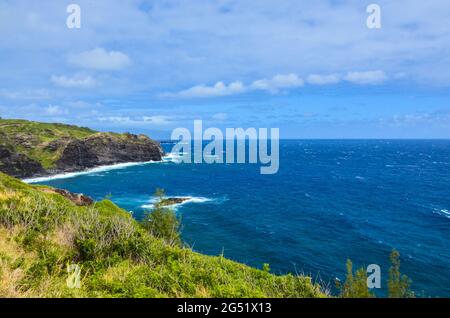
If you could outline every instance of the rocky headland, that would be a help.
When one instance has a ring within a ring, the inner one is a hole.
[[[21,120],[0,120],[0,171],[12,176],[20,178],[38,177],[68,172],[74,172],[105,165],[111,165],[120,163],[158,161],[162,160],[163,151],[160,144],[144,135],[125,134],[97,132],[86,128],[68,125],[40,123]]]

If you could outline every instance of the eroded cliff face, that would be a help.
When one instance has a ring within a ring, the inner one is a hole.
[[[20,178],[27,178],[36,175],[45,174],[45,170],[39,162],[30,158],[23,154],[16,153],[7,147],[0,144],[0,171],[12,176]]]
[[[118,135],[107,133],[99,133],[83,139],[76,139],[68,142],[63,151],[60,158],[56,163],[57,170],[72,171],[104,165],[109,165],[118,163],[133,162],[160,161],[163,155],[163,151],[159,143],[152,140],[146,136],[129,134]]]
[[[84,138],[63,137],[47,142],[32,145],[32,150],[36,150],[37,153],[44,153],[47,158],[56,158],[53,165],[45,169],[43,164],[44,160],[34,159],[19,150],[23,148],[23,139],[19,145],[8,139],[9,145],[4,145],[0,144],[0,171],[12,176],[20,178],[26,178],[66,172],[78,171],[103,165],[108,165],[120,163],[133,162],[162,161],[163,151],[159,143],[143,135],[104,133],[95,133]]]

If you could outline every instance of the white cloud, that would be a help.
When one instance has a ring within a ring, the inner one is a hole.
[[[148,124],[155,125],[166,125],[170,123],[170,117],[162,115],[156,115],[152,116],[145,116],[134,118],[127,116],[110,116],[102,117],[98,118],[99,121],[104,122],[110,122],[116,124],[142,125]]]
[[[70,56],[69,61],[71,64],[79,66],[84,68],[100,70],[119,70],[124,68],[131,64],[130,58],[125,54],[121,52],[117,51],[109,51],[109,52],[102,48],[96,48],[90,51],[86,51],[79,54]]]
[[[91,88],[97,85],[98,84],[96,80],[90,76],[81,76],[77,75],[73,77],[59,76],[53,75],[51,78],[51,82],[56,85],[61,87],[70,88]]]
[[[168,116],[158,115],[156,116],[143,116],[142,119],[144,122],[149,123],[156,125],[165,125],[170,123],[169,118]]]
[[[364,85],[365,84],[380,84],[387,80],[388,78],[386,74],[382,71],[378,70],[374,71],[358,72],[349,72],[344,78],[345,80],[350,82],[352,83]]]
[[[335,84],[339,83],[341,79],[339,75],[340,74],[331,74],[325,75],[315,74],[311,74],[307,77],[307,81],[309,84],[316,85],[324,85]]]
[[[68,110],[56,105],[48,105],[45,110],[45,113],[49,115],[66,115],[69,113]]]
[[[305,83],[305,81],[296,74],[292,73],[288,74],[279,74],[269,79],[261,79],[253,81],[249,86],[245,85],[241,82],[233,82],[228,85],[224,84],[222,81],[218,82],[213,86],[200,85],[194,86],[188,89],[173,93],[164,93],[158,96],[162,97],[193,98],[199,98],[218,97],[254,91],[264,91],[272,93],[277,93],[284,90],[288,90],[303,87]],[[328,85],[340,83],[343,80],[356,84],[365,85],[381,84],[389,78],[383,71],[377,70],[378,71],[354,72],[348,72],[344,77],[336,73],[323,75],[319,74],[311,74],[307,76],[306,83],[313,85]]]
[[[177,93],[170,93],[162,94],[163,97],[170,97],[193,98],[200,98],[213,97],[224,96],[241,93],[245,91],[245,88],[242,82],[233,82],[227,85],[222,82],[218,82],[213,86],[200,85],[192,87],[188,89],[181,91]]]
[[[221,81],[212,86],[202,85],[198,85],[182,91],[174,93],[165,93],[159,95],[162,97],[193,98],[199,98],[218,97],[238,94],[250,91],[259,90],[267,91],[272,93],[276,93],[283,89],[290,89],[300,87],[304,85],[304,81],[295,74],[279,74],[270,79],[263,79],[254,81],[251,85],[247,86],[240,81],[236,81],[229,84],[228,85]]]
[[[99,121],[104,122],[122,123],[131,123],[133,122],[130,117],[120,116],[110,116],[106,117],[102,117],[98,118]]]
[[[279,74],[275,76],[271,79],[263,79],[254,81],[251,85],[251,89],[258,90],[263,90],[275,93],[282,89],[296,88],[304,85],[304,81],[295,74],[290,73],[285,75]]]

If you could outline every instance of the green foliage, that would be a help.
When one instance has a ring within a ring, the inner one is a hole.
[[[340,292],[339,296],[346,298],[369,298],[376,296],[368,290],[367,283],[367,274],[365,269],[361,268],[353,275],[353,265],[351,260],[347,260],[346,269],[347,267],[347,274],[345,282],[343,284],[338,281],[336,284]],[[414,292],[410,290],[411,281],[407,276],[400,273],[400,253],[394,249],[390,255],[390,260],[391,266],[389,270],[388,285],[388,295],[392,298],[409,298],[414,297]]]
[[[163,189],[156,189],[155,196],[157,197],[157,201],[154,206],[153,210],[146,214],[142,223],[144,227],[148,230],[151,235],[157,238],[163,239],[167,244],[172,245],[181,245],[180,231],[181,221],[180,219],[173,210],[167,207],[163,206],[164,196],[165,198],[165,193]]]
[[[269,273],[270,271],[270,265],[268,263],[264,263],[263,266],[262,270],[265,272]]]
[[[394,298],[409,298],[414,297],[414,293],[410,289],[411,280],[405,275],[402,275],[400,271],[400,255],[398,251],[394,250],[390,253],[390,258],[391,266],[389,272],[388,287],[389,297]]]
[[[338,284],[338,288],[340,289],[340,297],[347,298],[371,298],[375,296],[369,291],[367,285],[367,274],[365,269],[363,268],[358,269],[354,275],[353,270],[353,265],[351,260],[347,260],[346,268],[347,270],[347,274],[345,282],[342,284]]]
[[[0,278],[0,297],[325,297],[320,287],[312,282],[310,277],[289,275],[278,276],[221,257],[206,256],[151,235],[149,231],[110,201],[103,201],[88,207],[79,207],[60,195],[42,191],[43,187],[31,186],[0,173]],[[81,269],[81,288],[69,288],[66,283],[68,277],[67,264],[77,264]]]

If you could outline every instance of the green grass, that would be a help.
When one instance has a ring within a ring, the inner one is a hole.
[[[326,297],[319,285],[313,283],[310,277],[291,275],[279,276],[232,261],[220,256],[208,256],[197,253],[186,247],[171,246],[149,234],[141,224],[136,221],[126,212],[106,199],[89,207],[79,207],[59,194],[43,192],[39,186],[32,186],[0,173],[0,297]],[[81,288],[69,288],[66,282],[68,275],[67,264],[77,264],[81,269]]]
[[[112,132],[98,132],[88,128],[56,123],[45,123],[22,120],[10,119],[0,119],[0,144],[7,147],[14,152],[23,154],[32,159],[40,163],[44,169],[48,169],[55,168],[56,162],[60,159],[66,143],[70,140],[77,139],[82,139],[93,136],[104,136],[119,141],[124,141],[130,139],[130,134],[126,133],[121,134]],[[48,149],[49,144],[58,141],[62,143],[55,149]]]
[[[60,157],[62,148],[52,151],[46,149],[46,145],[53,141],[63,138],[81,139],[87,137],[96,133],[96,131],[87,128],[55,123],[43,123],[23,120],[9,119],[0,119],[0,144],[4,145],[16,152],[21,153],[39,162],[46,169],[53,168],[55,163]],[[20,140],[26,140],[26,144],[21,144]]]

